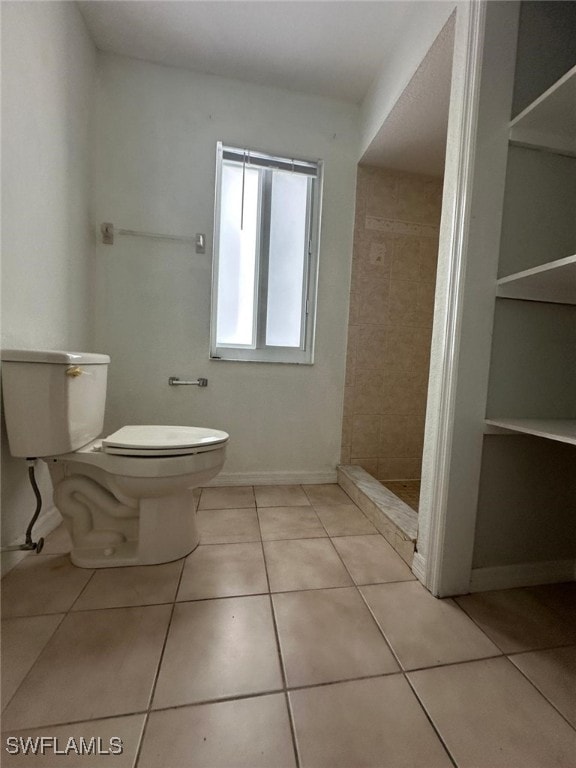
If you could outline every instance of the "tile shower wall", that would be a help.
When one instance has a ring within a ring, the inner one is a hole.
[[[357,190],[342,448],[342,463],[358,464],[379,480],[420,478],[434,298],[442,188],[441,179],[364,166],[358,166]]]

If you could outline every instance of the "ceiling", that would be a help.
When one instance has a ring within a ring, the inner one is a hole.
[[[256,0],[120,0],[82,0],[79,5],[97,47],[101,50],[159,63],[306,93],[360,103],[402,34],[416,20],[425,0],[381,0],[377,2],[344,0],[281,0],[264,2]]]
[[[360,104],[374,82],[394,56],[402,56],[401,43],[408,44],[412,33],[425,23],[427,0],[80,0],[78,4],[97,47],[101,50],[157,63]],[[445,153],[452,61],[454,22],[453,17],[442,30],[361,159],[361,163],[438,176],[443,174]]]

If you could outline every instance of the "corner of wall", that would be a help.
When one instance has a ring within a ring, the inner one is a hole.
[[[431,46],[458,4],[457,0],[417,4],[414,8],[403,33],[399,35],[396,47],[384,61],[380,71],[374,81],[361,105],[361,138],[360,157],[362,157],[421,63]]]
[[[2,9],[3,122],[2,141],[3,164],[2,187],[11,193],[3,196],[3,260],[2,343],[3,347],[42,348],[78,348],[90,344],[91,307],[91,268],[94,243],[90,232],[89,163],[91,110],[96,70],[96,51],[76,3],[57,2],[49,3],[7,3]],[[11,457],[2,420],[2,543],[7,546],[21,540],[35,508],[24,461]],[[46,535],[60,520],[52,504],[52,488],[45,463],[37,461],[37,477],[45,506],[33,535]],[[22,553],[9,553],[2,558],[2,573],[14,565]]]

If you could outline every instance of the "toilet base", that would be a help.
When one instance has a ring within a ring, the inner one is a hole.
[[[70,553],[70,559],[73,565],[82,568],[92,569],[103,568],[125,567],[147,565],[152,565],[155,563],[143,563],[138,556],[138,551],[137,542],[126,542],[116,548],[115,552],[111,555],[106,555],[102,548],[79,548],[73,549]],[[170,560],[162,560],[155,564],[159,564],[169,562],[180,559],[193,552],[200,542],[197,542],[189,551]]]
[[[103,568],[160,564],[180,559],[188,555],[199,545],[199,535],[196,523],[195,503],[192,488],[178,494],[170,496],[140,499],[138,506],[138,539],[128,539],[99,546],[73,546],[70,556],[72,563],[76,566],[84,568]]]

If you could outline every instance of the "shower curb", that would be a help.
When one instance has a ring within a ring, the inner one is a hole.
[[[378,530],[407,564],[411,567],[416,545],[418,522],[418,517],[416,512],[362,468],[356,465],[339,465],[337,469],[338,483],[364,513]]]

